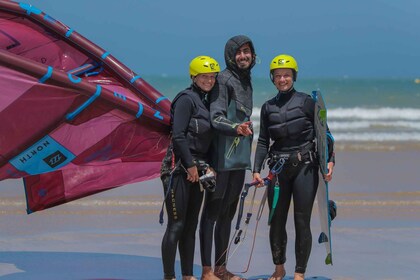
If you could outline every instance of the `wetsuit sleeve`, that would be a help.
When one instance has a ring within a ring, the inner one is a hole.
[[[194,105],[191,99],[187,95],[183,95],[178,99],[174,105],[173,115],[172,134],[172,139],[175,151],[180,155],[181,161],[185,168],[188,168],[194,166],[192,154],[191,154],[187,137],[187,135],[190,119],[194,109]]]
[[[219,132],[225,135],[232,136],[238,136],[236,129],[239,124],[233,122],[227,118],[227,112],[229,104],[229,88],[227,84],[219,80],[213,88],[210,94],[210,113],[211,123],[214,128]]]
[[[262,168],[263,163],[265,159],[269,149],[270,139],[268,131],[268,121],[266,108],[265,104],[264,104],[261,109],[260,120],[260,129],[259,136],[256,149],[254,163],[253,173],[260,173]]]

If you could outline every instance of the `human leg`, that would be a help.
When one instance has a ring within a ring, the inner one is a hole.
[[[317,167],[311,164],[302,166],[294,181],[293,188],[294,214],[294,219],[296,232],[295,253],[296,255],[295,279],[299,279],[300,276],[296,274],[305,274],[307,264],[311,252],[312,242],[312,237],[310,225],[312,210],[318,186],[318,174]]]
[[[202,269],[202,273],[201,280],[220,280],[220,278],[219,278],[215,275],[211,266],[203,266]]]
[[[199,237],[200,235],[200,248],[202,267],[202,280],[219,280],[219,278],[215,276],[212,267],[212,248],[214,232],[214,227],[217,219],[220,214],[222,204],[222,200],[225,193],[225,186],[220,184],[216,183],[216,187],[214,192],[206,192],[203,210],[201,216]],[[217,177],[219,179],[219,173]]]
[[[231,272],[227,270],[226,265],[221,265],[223,266],[216,266],[214,272],[217,277],[222,280],[245,280],[245,279],[239,276],[234,274]]]
[[[277,177],[277,181],[273,181],[271,185],[268,188],[268,206],[270,211],[274,211],[271,221],[269,234],[270,244],[273,262],[275,265],[275,271],[269,279],[272,280],[279,280],[283,278],[286,273],[285,271],[284,264],[286,260],[287,234],[286,225],[291,199],[291,187],[289,181],[289,179],[286,174],[279,174]],[[274,188],[277,183],[279,190],[279,194],[276,206],[273,209],[274,197]]]
[[[185,213],[185,224],[183,232],[181,237],[179,241],[179,248],[181,264],[181,269],[183,277],[192,276],[193,274],[194,253],[195,249],[195,236],[198,222],[198,218],[202,202],[203,196],[203,192],[201,192],[199,184],[189,184],[187,191],[189,193],[184,197],[189,197],[185,202],[187,205]]]
[[[200,247],[202,266],[212,266],[211,256],[212,254],[212,248],[213,240],[214,228],[219,211],[222,203],[222,199],[211,199],[209,193],[206,193],[205,203],[201,217],[200,224]]]
[[[294,276],[294,280],[304,280],[304,273],[299,273],[295,272]]]
[[[279,264],[281,265],[275,265],[275,270],[274,272],[268,280],[282,280],[284,277],[286,273],[284,266],[284,264]]]
[[[165,204],[168,217],[168,221],[165,233],[162,240],[161,250],[164,274],[164,279],[171,279],[175,278],[175,269],[174,267],[177,247],[185,226],[184,207],[185,209],[184,203],[186,200],[185,191],[187,184],[184,174],[174,174],[171,188],[168,196],[165,200]],[[169,186],[165,186],[165,194],[166,192],[166,188]]]
[[[182,276],[182,280],[197,280],[197,278],[193,276]]]
[[[230,240],[231,228],[231,220],[229,216],[228,217],[229,213],[234,212],[232,209],[231,209],[223,214],[218,218],[216,223],[214,236],[215,240],[215,266],[226,266],[227,260],[228,248]],[[233,208],[235,205],[230,205],[232,206],[228,208]]]
[[[228,271],[226,267],[228,259],[227,258],[229,243],[230,243],[231,225],[232,221],[235,215],[241,192],[243,187],[245,176],[245,170],[233,171],[223,172],[221,183],[226,186],[226,192],[222,204],[222,209],[216,223],[215,234],[215,273],[219,278],[236,280],[241,278]]]
[[[215,213],[217,213],[222,201],[221,199],[217,199],[211,202],[207,201],[207,205],[204,207],[200,223],[200,249],[202,265],[202,273],[201,280],[221,280],[213,272],[211,260],[214,228],[215,223],[216,219]]]

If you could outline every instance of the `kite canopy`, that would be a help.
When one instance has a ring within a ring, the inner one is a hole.
[[[31,5],[0,0],[0,122],[0,180],[12,178],[24,178],[28,213],[44,209],[115,187],[154,178],[159,175],[160,164],[169,142],[170,101],[140,77],[110,54],[65,25]]]

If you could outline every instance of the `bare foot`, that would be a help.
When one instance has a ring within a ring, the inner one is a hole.
[[[196,280],[198,279],[193,276],[182,276],[182,280]]]
[[[217,277],[212,270],[213,269],[209,266],[204,266],[202,270],[202,273],[201,280],[219,280],[221,279]]]
[[[286,274],[286,272],[283,264],[281,265],[276,265],[275,267],[275,271],[272,275],[268,280],[282,280]]]
[[[304,280],[304,274],[302,273],[297,273],[295,272],[294,276],[294,280]]]
[[[226,266],[216,266],[215,269],[214,274],[222,280],[245,280],[245,279],[230,272],[226,269]]]

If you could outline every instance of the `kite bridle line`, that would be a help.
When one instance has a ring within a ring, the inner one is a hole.
[[[248,194],[249,190],[250,187],[259,185],[259,181],[255,181],[245,185],[240,198],[240,203],[238,213],[236,226],[237,236],[235,239],[235,244],[239,243],[240,235],[242,234],[242,230],[240,229],[240,225],[243,213],[244,203],[245,199]],[[278,173],[279,175],[283,168],[283,167],[287,160],[287,158],[281,157],[274,165],[270,170],[268,175],[267,177],[263,179],[263,184],[264,186],[269,185]],[[247,215],[245,223],[248,224],[252,215],[252,209],[254,198],[253,196],[251,207],[250,209],[251,211],[247,213]],[[254,191],[254,195],[255,197],[255,193]]]
[[[222,266],[226,265],[227,261],[234,255],[239,246],[244,241],[249,223],[252,216],[252,212],[256,191],[258,187],[255,188],[253,196],[250,207],[250,210],[247,214],[245,222],[246,225],[244,230],[240,229],[241,220],[243,215],[244,201],[248,194],[249,190],[252,186],[259,186],[259,181],[255,181],[250,183],[246,183],[243,190],[241,194],[236,226],[235,228],[235,232],[227,248],[219,258],[216,262],[217,263],[223,256],[229,252],[233,241],[235,245],[239,244],[232,253],[226,257],[226,261],[222,265]],[[280,174],[288,158],[289,157],[280,157],[270,170],[268,176],[263,179],[263,186],[268,186],[278,174]],[[248,271],[252,257],[259,221],[262,215],[265,203],[267,196],[267,189],[266,189],[261,200],[257,215],[252,246],[250,254],[247,265],[244,271],[238,273],[245,273]],[[242,232],[244,232],[243,236],[241,239]]]

